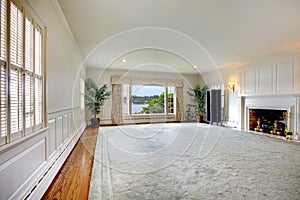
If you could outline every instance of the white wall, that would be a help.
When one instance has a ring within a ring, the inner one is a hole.
[[[47,120],[48,127],[36,133],[29,135],[22,140],[0,147],[0,199],[22,199],[27,196],[30,199],[40,199],[50,184],[72,149],[78,140],[85,127],[85,112],[79,109],[80,102],[79,87],[77,76],[79,69],[84,79],[85,77],[85,69],[80,69],[81,61],[81,57],[73,40],[66,28],[63,24],[51,0],[29,0],[24,3],[29,4],[31,8],[47,28],[46,49],[47,106],[46,106],[48,121]]]
[[[198,84],[202,85],[204,82],[201,76],[200,76],[196,74],[183,74],[165,73],[147,72],[143,72],[131,70],[132,71],[106,69],[92,68],[88,67],[90,68],[87,68],[87,72],[86,76],[91,78],[95,81],[100,85],[107,84],[108,86],[108,90],[106,91],[111,91],[112,88],[111,83],[111,76],[115,76],[138,77],[162,79],[178,79],[183,80],[184,84],[183,92],[184,98],[184,109],[186,104],[192,103],[190,98],[187,93],[188,90]],[[109,120],[111,124],[111,114],[112,100],[110,97],[110,99],[106,101],[100,114],[100,118],[108,120]],[[89,117],[91,116],[87,115],[87,119],[91,118]]]

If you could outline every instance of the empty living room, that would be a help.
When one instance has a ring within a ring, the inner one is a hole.
[[[121,199],[296,199],[300,197],[300,0],[254,0],[250,1],[228,0],[224,1],[216,0],[183,1],[113,0],[0,0],[0,195],[0,199],[81,199]]]

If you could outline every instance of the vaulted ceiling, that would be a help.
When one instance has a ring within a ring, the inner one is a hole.
[[[283,52],[300,50],[300,0],[250,0],[246,1],[236,0],[118,0],[52,0],[58,3],[83,57],[86,58],[86,64],[91,67],[126,69],[136,68],[140,67],[144,70],[167,71],[171,68],[175,71],[183,73],[203,73],[215,68],[241,65]],[[126,58],[126,63],[119,61]]]

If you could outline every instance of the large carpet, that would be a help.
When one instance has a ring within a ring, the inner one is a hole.
[[[99,132],[95,155],[89,195],[89,199],[180,199],[300,199],[300,145],[295,143],[237,131],[230,129],[202,124],[184,123],[182,124],[158,124],[105,127],[99,128]]]

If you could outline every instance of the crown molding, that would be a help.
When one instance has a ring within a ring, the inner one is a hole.
[[[81,58],[83,57],[81,52],[78,46],[77,41],[76,41],[74,36],[66,19],[64,14],[58,1],[59,0],[52,0],[52,2],[61,21],[67,32],[71,38],[76,49],[78,53]]]

